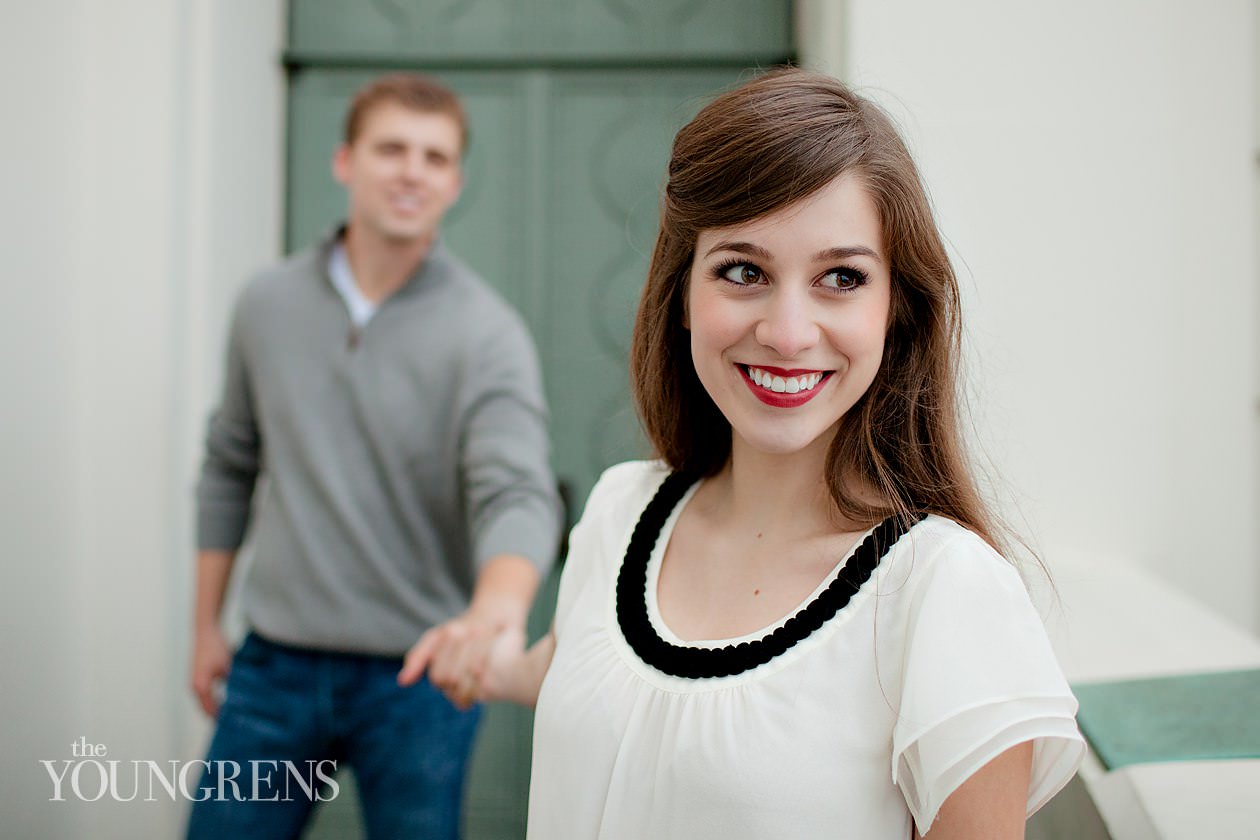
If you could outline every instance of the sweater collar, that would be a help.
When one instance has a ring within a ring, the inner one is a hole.
[[[416,267],[405,283],[385,300],[411,295],[442,282],[449,276],[450,258],[441,233],[437,232],[428,252]],[[347,227],[347,222],[343,220],[332,226],[319,241],[316,251],[320,273],[331,287],[332,282],[328,274],[327,268],[332,251],[336,243],[343,240]]]

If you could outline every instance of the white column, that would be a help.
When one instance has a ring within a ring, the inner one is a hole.
[[[793,5],[795,34],[799,64],[803,67],[840,78],[846,77],[847,41],[847,0],[795,0]]]
[[[196,758],[205,732],[185,688],[192,556],[192,491],[201,428],[217,382],[226,311],[247,270],[275,258],[280,242],[283,76],[279,65],[285,4],[280,0],[225,5],[211,0],[133,0],[118,3],[52,0],[16,7],[0,36],[8,92],[3,160],[5,189],[0,198],[5,306],[0,311],[0,381],[6,403],[0,449],[5,479],[0,517],[7,543],[0,609],[5,618],[0,667],[5,676],[0,734],[0,808],[7,830],[26,837],[177,836],[185,808],[182,802],[77,803],[66,782],[66,802],[48,802],[55,788],[39,760],[70,760],[72,740],[101,744],[124,769],[120,794],[131,793],[130,761]],[[95,776],[84,774],[86,793],[95,795]]]
[[[0,694],[0,809],[7,832],[17,836],[80,836],[79,812],[64,804],[47,803],[54,787],[38,761],[70,758],[70,743],[80,732],[78,676],[82,667],[80,599],[76,575],[80,567],[73,524],[77,515],[75,445],[75,313],[79,304],[74,247],[78,233],[76,204],[81,142],[77,109],[82,101],[81,80],[84,67],[74,28],[80,4],[72,0],[22,4],[9,12],[0,33],[0,73],[5,79],[5,129],[0,135],[0,254],[5,304],[0,309],[0,386],[4,396],[0,457],[0,533],[4,533],[3,580],[0,584],[0,668],[6,688]]]

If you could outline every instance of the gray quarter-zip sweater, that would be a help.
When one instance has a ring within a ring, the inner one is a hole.
[[[210,422],[197,496],[199,548],[235,550],[247,539],[254,555],[244,589],[244,614],[251,628],[272,640],[310,648],[389,655],[400,655],[427,629],[465,610],[477,574],[488,559],[499,553],[523,554],[545,572],[554,555],[560,526],[554,479],[550,471],[545,402],[535,349],[521,317],[439,241],[409,281],[385,301],[364,328],[356,328],[326,272],[333,236],[254,278],[241,293],[233,316],[222,399]]]

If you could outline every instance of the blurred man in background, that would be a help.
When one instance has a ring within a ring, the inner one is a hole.
[[[439,223],[460,194],[467,127],[463,106],[450,90],[426,77],[396,73],[373,81],[353,98],[332,172],[348,193],[348,221],[320,242],[261,274],[243,289],[233,316],[222,399],[210,422],[197,498],[199,543],[191,688],[216,725],[202,788],[224,789],[224,767],[240,766],[239,796],[209,796],[192,806],[189,837],[294,838],[306,823],[314,800],[284,774],[333,760],[353,767],[370,837],[456,838],[460,797],[478,710],[448,702],[434,682],[455,696],[500,630],[523,627],[537,585],[555,550],[560,520],[549,461],[545,406],[535,348],[519,315],[440,242]],[[236,552],[248,534],[254,560],[242,588],[248,635],[233,657],[219,619]],[[415,644],[429,672],[419,683],[401,687],[396,679],[405,652]],[[217,704],[216,684],[226,677],[226,700]],[[249,762],[266,762],[259,780]]]

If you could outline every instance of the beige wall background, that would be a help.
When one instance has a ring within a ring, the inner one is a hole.
[[[1065,2],[1051,6],[964,0],[949,4],[904,0],[801,0],[801,57],[853,83],[888,106],[910,136],[957,259],[970,316],[971,393],[978,441],[999,478],[994,493],[1051,564],[1065,554],[1141,563],[1253,632],[1260,624],[1260,569],[1256,529],[1257,277],[1255,7],[1254,0]],[[226,311],[245,274],[276,256],[280,244],[284,9],[282,0],[50,0],[6,6],[0,53],[6,83],[0,221],[6,306],[0,312],[3,583],[0,587],[0,827],[6,836],[65,838],[156,837],[177,835],[183,808],[169,803],[54,803],[42,760],[69,759],[70,742],[84,736],[120,760],[196,759],[206,732],[184,687],[191,560],[191,492],[202,425],[216,389]]]
[[[972,405],[979,448],[993,465],[995,497],[1050,563],[1069,554],[1105,563],[1117,558],[1145,565],[1243,626],[1257,629],[1260,574],[1257,551],[1257,331],[1255,71],[1254,3],[1240,0],[1202,5],[1176,0],[1012,4],[989,0],[944,4],[899,0],[805,3],[802,12],[822,19],[804,52],[884,104],[903,125],[922,168],[963,285],[968,326]]]

